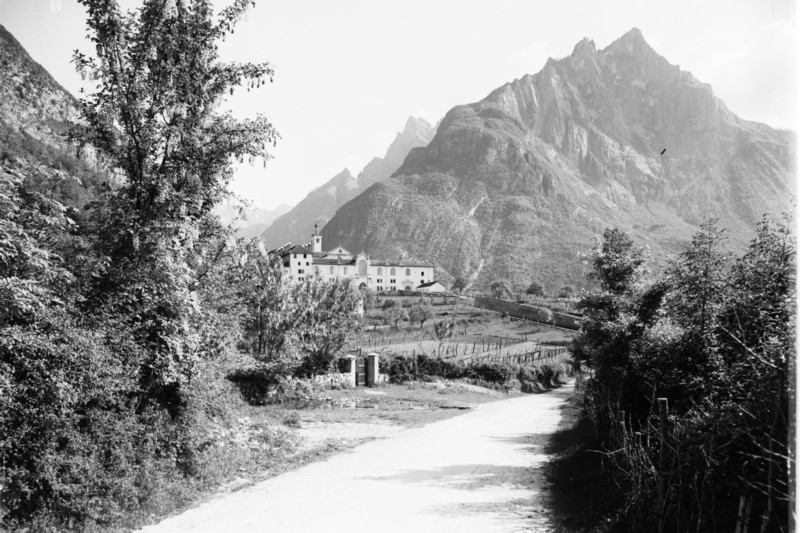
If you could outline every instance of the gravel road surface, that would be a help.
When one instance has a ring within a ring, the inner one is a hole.
[[[546,507],[543,468],[548,458],[543,449],[560,421],[560,408],[574,390],[572,383],[547,393],[527,395],[480,405],[462,415],[423,427],[404,430],[389,438],[369,442],[350,451],[275,477],[204,503],[183,513],[141,530],[145,533],[300,532],[471,532],[552,531]]]

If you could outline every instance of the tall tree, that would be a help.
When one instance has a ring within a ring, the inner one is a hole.
[[[181,405],[179,389],[191,376],[196,363],[203,355],[204,335],[215,333],[204,326],[203,306],[196,292],[203,282],[203,263],[215,252],[203,238],[199,228],[210,216],[212,206],[226,195],[234,160],[268,158],[267,148],[278,136],[266,118],[238,119],[219,109],[223,99],[238,87],[255,88],[272,79],[273,69],[267,64],[222,63],[217,48],[243,16],[251,1],[237,0],[214,17],[211,0],[146,0],[141,8],[125,13],[115,0],[79,0],[88,12],[88,35],[95,47],[93,58],[76,51],[74,60],[80,72],[95,83],[97,89],[81,101],[86,126],[73,131],[73,138],[96,149],[121,180],[119,186],[111,189],[94,205],[93,218],[98,237],[97,250],[108,259],[88,300],[90,309],[113,313],[128,321],[150,356],[141,365],[142,384],[161,402],[172,406]]]

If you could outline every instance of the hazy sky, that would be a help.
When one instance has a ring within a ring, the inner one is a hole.
[[[638,0],[409,0],[397,1],[367,0],[261,0],[223,47],[224,58],[240,61],[268,61],[276,67],[276,82],[251,94],[237,93],[229,103],[239,114],[265,112],[283,136],[266,166],[242,166],[232,188],[258,205],[270,208],[284,202],[293,204],[347,166],[355,176],[373,156],[381,156],[411,114],[435,123],[453,106],[477,101],[499,86],[525,74],[539,72],[548,57],[567,57],[582,37],[592,38],[601,49],[630,29],[637,26],[653,49],[713,87],[716,94],[740,117],[796,130],[797,123],[797,32],[794,0],[674,0],[657,2]],[[73,0],[0,0],[0,23],[13,33],[31,55],[74,95],[82,85],[69,62],[74,48],[92,52],[83,37],[85,32],[82,8]],[[121,4],[134,7],[140,2],[125,0]]]

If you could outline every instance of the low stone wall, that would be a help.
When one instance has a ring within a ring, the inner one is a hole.
[[[533,307],[528,305],[487,297],[462,297],[462,301],[468,305],[493,311],[504,313],[510,316],[514,317],[552,325],[563,328],[573,330],[579,330],[582,323],[582,319],[574,316],[549,310],[545,308]]]

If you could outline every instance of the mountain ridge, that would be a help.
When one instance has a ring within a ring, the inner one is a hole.
[[[261,233],[260,237],[268,247],[272,248],[280,246],[288,242],[303,243],[309,239],[315,223],[324,226],[336,212],[341,207],[374,184],[387,179],[403,161],[411,149],[428,143],[433,135],[433,127],[423,119],[412,116],[408,118],[402,131],[397,134],[383,157],[375,157],[364,167],[357,177],[353,176],[349,169],[344,169],[322,185],[313,190],[300,202],[287,213],[279,217]]]
[[[660,56],[645,40],[640,31],[633,29],[599,52],[589,38],[578,42],[569,57],[548,60],[541,71],[501,85],[481,101],[452,108],[446,115],[429,145],[411,151],[392,179],[375,185],[341,209],[323,229],[323,235],[349,247],[381,255],[406,253],[439,263],[446,277],[462,276],[484,286],[499,278],[524,286],[535,277],[556,288],[561,283],[583,283],[584,271],[576,256],[591,247],[592,237],[608,226],[620,226],[660,256],[676,251],[706,216],[717,215],[737,246],[747,241],[761,213],[786,209],[794,135],[739,118],[706,85]]]

